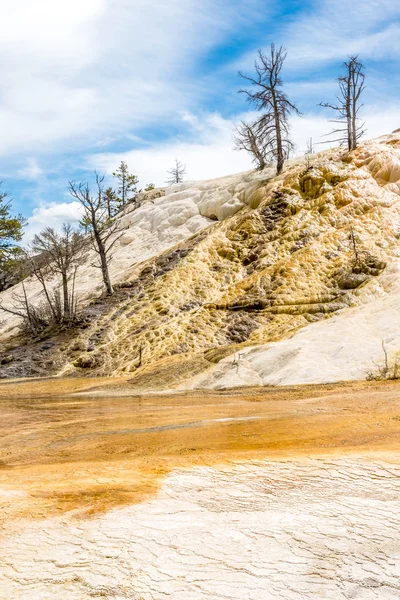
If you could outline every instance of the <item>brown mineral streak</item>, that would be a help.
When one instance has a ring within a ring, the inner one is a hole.
[[[132,396],[132,389],[126,380],[104,379],[74,379],[27,380],[0,384],[0,434],[1,438],[0,469],[0,495],[3,519],[24,517],[41,518],[74,510],[78,516],[107,511],[117,506],[142,502],[157,492],[165,476],[174,469],[228,464],[237,461],[272,458],[281,460],[314,456],[383,453],[388,461],[398,461],[400,449],[400,388],[398,382],[359,383],[281,388],[261,388],[175,394]],[[100,389],[103,396],[90,395],[92,388]]]

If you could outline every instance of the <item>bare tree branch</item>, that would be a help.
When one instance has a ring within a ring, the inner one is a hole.
[[[54,303],[50,301],[50,296],[45,283],[44,266],[50,274],[56,274],[61,275],[63,304],[63,311],[62,318],[68,322],[72,314],[72,309],[69,286],[69,281],[71,274],[76,267],[83,262],[85,245],[85,239],[82,233],[74,230],[71,224],[63,224],[61,233],[56,232],[53,228],[47,227],[39,234],[35,235],[32,244],[32,253],[28,258],[31,269],[41,284],[47,300],[54,315]]]
[[[349,60],[343,63],[345,74],[337,79],[339,87],[340,94],[336,96],[337,104],[329,103],[320,103],[320,106],[333,110],[338,114],[338,118],[330,121],[334,123],[343,124],[343,128],[336,128],[328,135],[332,135],[337,133],[344,134],[337,138],[327,140],[330,142],[338,142],[342,145],[346,143],[349,151],[354,150],[358,144],[358,140],[365,134],[364,123],[358,124],[358,114],[363,105],[358,103],[361,95],[365,88],[365,75],[363,71],[364,67],[362,63],[358,60],[358,56],[354,55],[349,58]]]
[[[178,184],[184,181],[184,177],[186,174],[186,165],[182,162],[176,158],[174,166],[170,169],[168,171],[169,178],[166,181],[167,184],[170,185]]]
[[[266,136],[260,136],[258,130],[257,123],[248,124],[243,121],[236,127],[236,132],[234,140],[235,142],[235,148],[238,150],[244,150],[253,155],[253,161],[258,169],[262,170],[266,166],[270,152],[270,142]]]
[[[263,112],[262,117],[251,126],[252,132],[256,134],[257,143],[263,148],[269,148],[267,154],[276,161],[278,174],[282,171],[284,163],[293,147],[289,137],[289,127],[288,118],[293,113],[300,115],[299,110],[288,98],[281,88],[283,84],[280,74],[287,55],[286,51],[282,46],[277,49],[274,44],[271,44],[269,56],[263,54],[260,49],[255,64],[256,77],[239,72],[239,76],[249,82],[253,87],[249,89],[241,89],[238,93],[244,93],[247,101],[259,111]],[[242,135],[249,136],[249,132],[242,131]],[[249,151],[254,155],[253,149]]]
[[[126,229],[122,224],[122,215],[118,214],[112,218],[109,217],[109,209],[107,200],[104,189],[104,175],[95,172],[95,179],[96,193],[92,194],[89,186],[87,182],[76,183],[72,181],[69,182],[69,190],[71,195],[80,202],[84,209],[84,215],[83,224],[90,235],[92,247],[99,256],[99,268],[101,269],[103,281],[106,289],[107,295],[112,295],[114,292],[109,272],[109,264],[112,257],[110,253],[115,244],[120,238]]]

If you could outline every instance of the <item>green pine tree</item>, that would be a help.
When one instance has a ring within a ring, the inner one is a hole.
[[[127,163],[122,160],[117,170],[113,172],[113,176],[117,178],[118,182],[117,196],[119,205],[120,208],[125,206],[127,203],[136,201],[137,193],[137,185],[139,180],[137,176],[130,173]]]
[[[18,245],[22,238],[23,234],[23,227],[27,221],[20,215],[14,217],[11,213],[11,203],[6,192],[0,192],[0,290],[7,287],[7,281],[15,283],[16,274],[17,268],[23,256],[23,251]]]

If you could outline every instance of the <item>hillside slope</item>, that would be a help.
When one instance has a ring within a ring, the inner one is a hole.
[[[90,316],[84,328],[54,338],[48,349],[41,339],[27,345],[15,336],[15,322],[8,320],[0,334],[13,347],[11,361],[0,369],[2,376],[42,374],[52,372],[112,375],[130,374],[137,389],[154,389],[324,382],[365,377],[383,357],[382,341],[392,361],[400,347],[400,132],[364,143],[350,155],[337,148],[312,157],[308,167],[303,160],[292,161],[278,178],[269,171],[244,173],[236,176],[175,187],[159,198],[148,197],[140,209],[124,217],[129,226],[117,249],[113,270],[121,289],[111,303],[95,300],[101,291],[97,272],[88,265],[82,270],[77,289]],[[32,300],[39,294],[33,282],[26,282]],[[12,290],[1,295],[5,302],[11,302]]]

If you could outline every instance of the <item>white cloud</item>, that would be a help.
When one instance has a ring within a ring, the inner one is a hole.
[[[400,3],[396,0],[373,0],[362,3],[345,0],[315,0],[312,7],[277,28],[274,33],[274,39],[267,38],[266,47],[275,40],[277,44],[284,44],[288,50],[288,56],[285,68],[286,72],[295,72],[297,76],[300,67],[303,73],[309,68],[335,60],[342,62],[348,55],[359,54],[363,60],[398,59],[398,42],[400,34]],[[235,68],[250,69],[254,61],[254,50],[247,52],[236,62]]]
[[[105,12],[105,0],[59,0],[55,2],[51,0],[16,0],[12,3],[0,0],[2,19],[2,33],[0,41],[0,48],[3,58],[8,57],[4,64],[6,75],[10,76],[12,72],[16,75],[54,75],[53,68],[59,69],[63,67],[71,71],[91,62],[96,53],[96,39],[94,35],[97,20]],[[38,92],[34,87],[31,92]]]
[[[74,202],[51,203],[35,208],[32,215],[28,220],[28,224],[25,229],[24,237],[23,241],[25,245],[31,242],[35,234],[40,233],[45,227],[51,227],[57,230],[61,227],[63,223],[71,223],[76,226],[83,215],[83,209],[79,202],[73,201]]]
[[[189,125],[189,130],[184,139],[122,153],[107,153],[91,155],[88,159],[88,168],[112,173],[122,159],[128,163],[131,171],[139,176],[140,183],[143,187],[150,182],[160,186],[164,185],[167,177],[167,172],[173,165],[175,158],[180,158],[187,166],[187,179],[193,180],[213,178],[246,170],[252,168],[250,158],[244,153],[233,150],[233,121],[223,119],[220,115],[216,114],[205,115],[202,119],[193,115],[185,114],[182,119]]]
[[[34,158],[28,158],[26,162],[26,166],[22,168],[17,171],[17,177],[23,179],[31,180],[35,181],[41,178],[44,174],[43,169],[39,166],[38,161]]]
[[[233,150],[233,135],[235,122],[240,119],[251,120],[255,113],[246,113],[233,120],[224,119],[218,114],[205,115],[203,119],[186,113],[183,118],[191,126],[185,139],[121,153],[102,153],[90,155],[87,160],[87,169],[96,169],[111,174],[122,160],[127,162],[132,172],[138,175],[142,187],[151,182],[159,186],[164,185],[168,170],[177,157],[187,165],[187,179],[193,180],[214,178],[247,170],[253,168],[250,157],[245,153]],[[329,110],[326,116],[311,114],[293,118],[291,124],[291,136],[295,144],[295,154],[300,155],[305,153],[307,139],[312,137],[317,152],[336,144],[325,143],[330,136],[323,137],[332,130],[332,125],[329,121]],[[390,132],[400,126],[400,119],[398,107],[394,105],[387,105],[383,111],[380,107],[371,107],[362,116],[366,119],[367,140]]]
[[[2,34],[0,41],[2,61],[2,88],[0,98],[0,129],[2,133],[1,153],[8,156],[10,152],[43,152],[59,148],[68,139],[69,149],[97,144],[100,139],[114,138],[153,120],[167,119],[185,109],[204,92],[196,78],[188,76],[194,62],[237,26],[254,15],[254,10],[262,0],[250,0],[245,8],[236,0],[179,0],[65,0],[17,0],[13,3],[1,0]]]

